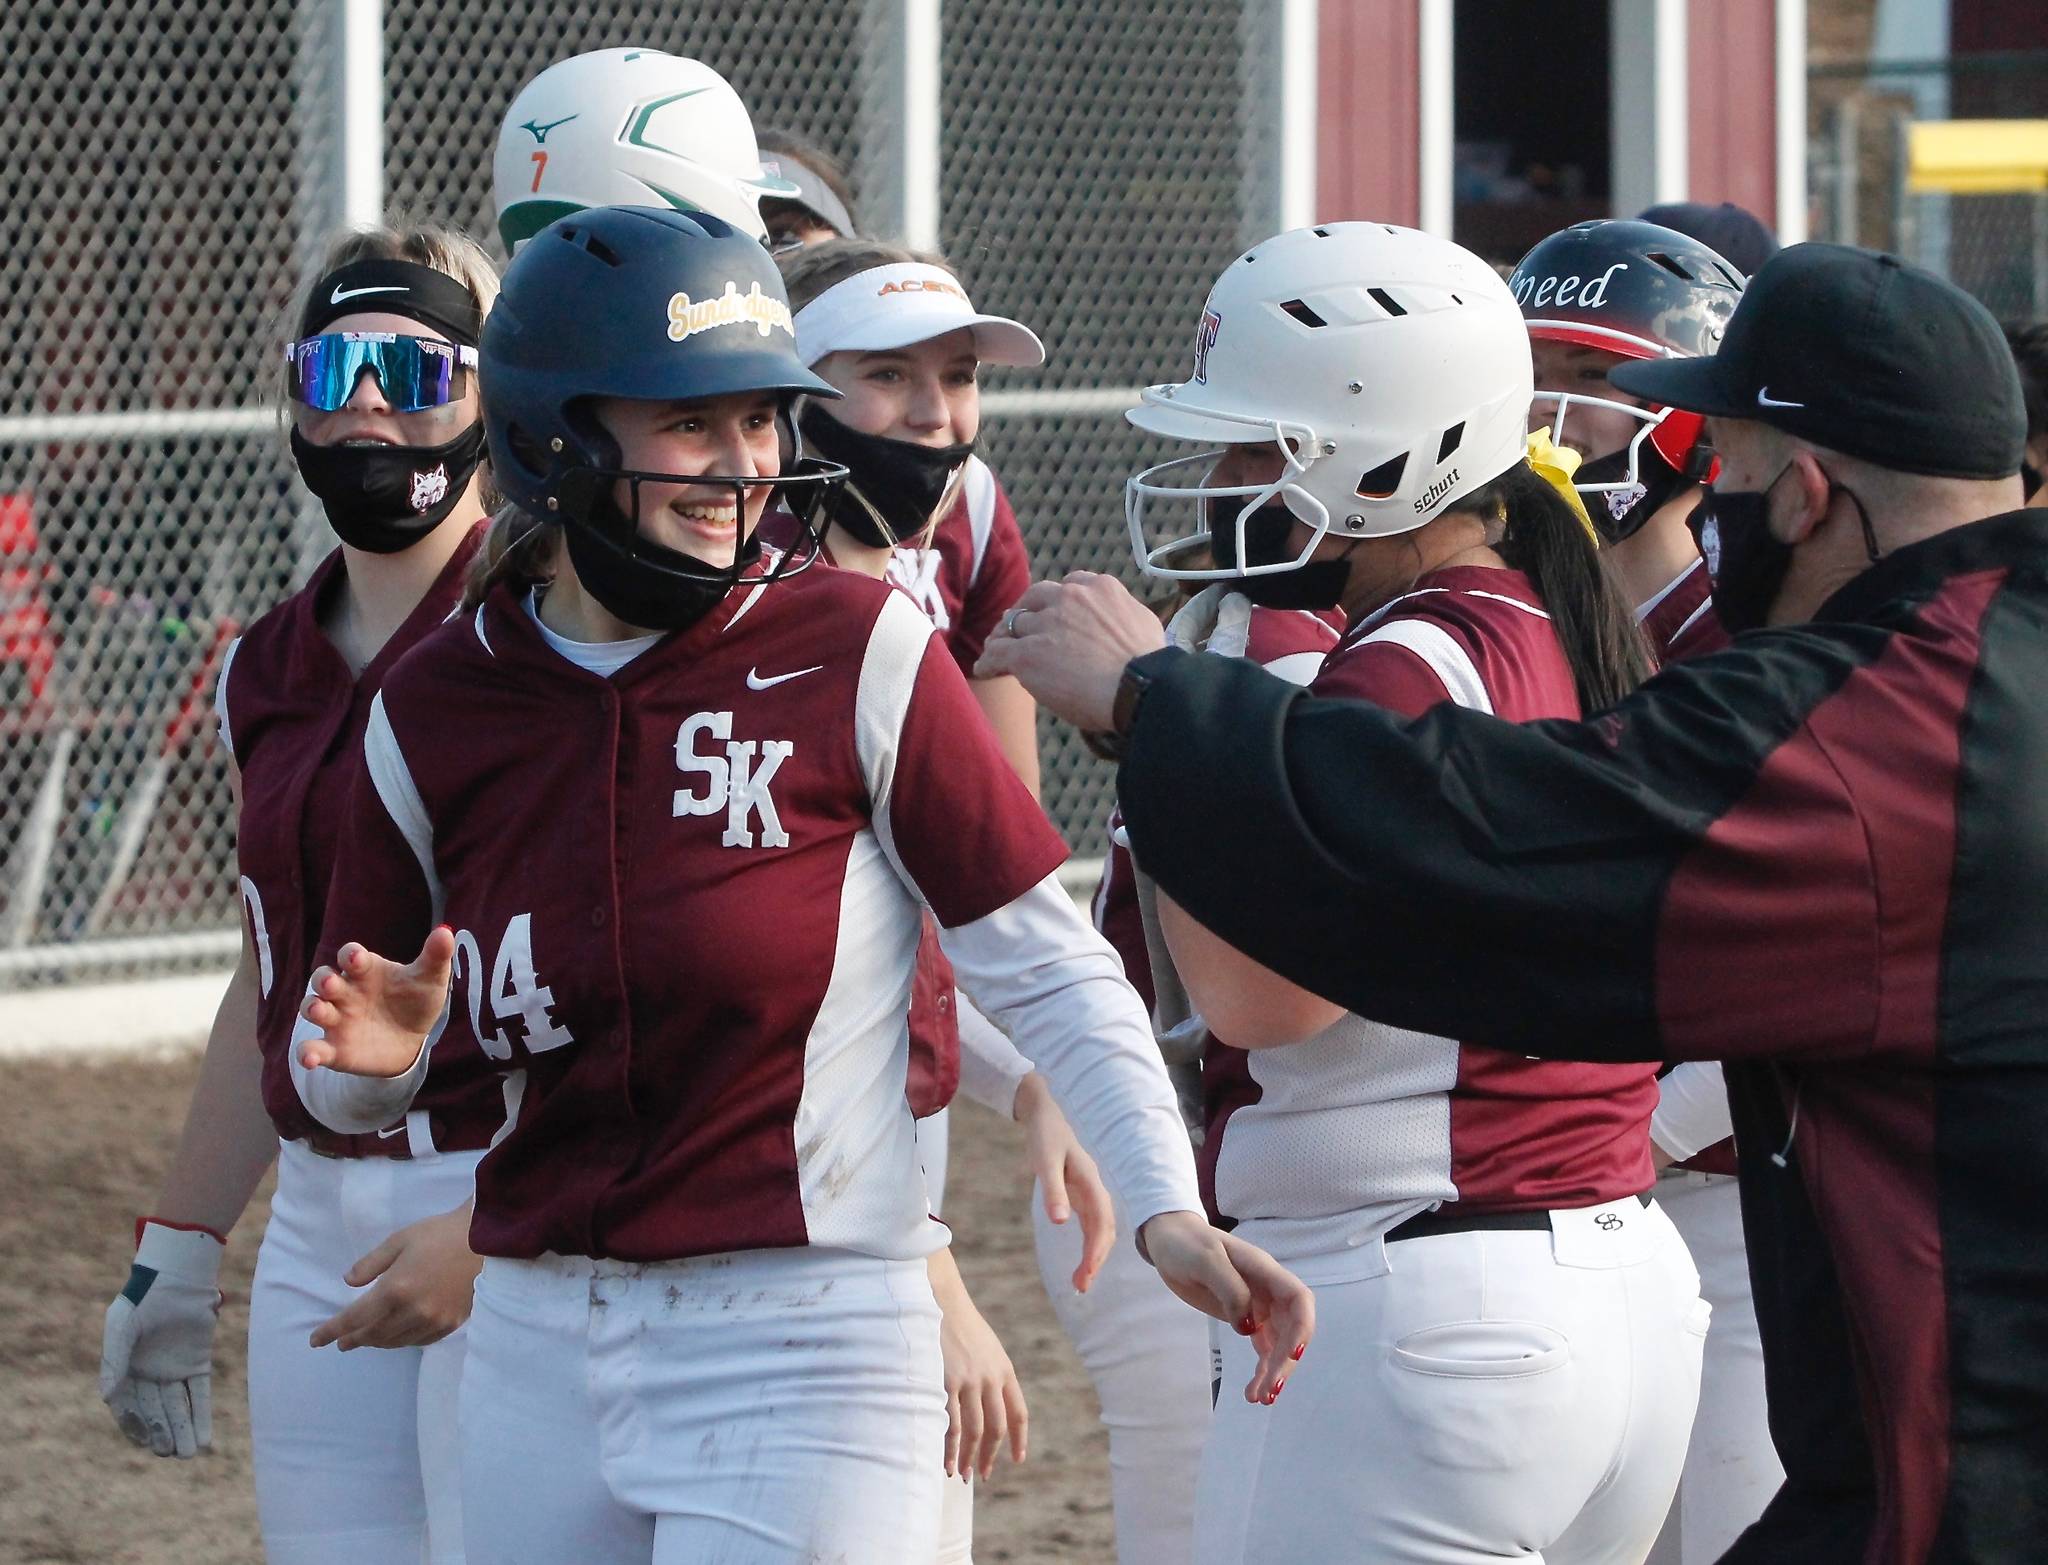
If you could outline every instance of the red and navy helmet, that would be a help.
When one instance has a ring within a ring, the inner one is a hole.
[[[1674,230],[1635,220],[1584,221],[1543,239],[1522,258],[1507,281],[1533,338],[1591,347],[1638,359],[1705,356],[1716,352],[1747,281],[1741,272],[1710,247]],[[1660,457],[1681,474],[1690,470],[1703,420],[1692,412],[1652,408],[1657,418],[1647,437]],[[1538,396],[1575,396],[1538,387]]]

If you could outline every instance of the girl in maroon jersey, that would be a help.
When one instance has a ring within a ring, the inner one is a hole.
[[[1666,1217],[1640,1197],[1652,1180],[1647,1124],[1657,1096],[1651,1066],[1559,1066],[1349,1016],[1225,946],[1161,897],[1156,905],[1175,972],[1213,1035],[1204,1070],[1210,1111],[1203,1148],[1218,1212],[1317,1286],[1325,1345],[1343,1362],[1261,1420],[1220,1405],[1205,1458],[1195,1531],[1198,1562],[1348,1558],[1464,1565],[1500,1560],[1639,1562],[1659,1531],[1682,1463],[1697,1390],[1705,1311],[1688,1256]],[[1221,275],[1203,310],[1191,378],[1147,391],[1133,424],[1208,448],[1132,478],[1128,514],[1141,560],[1157,574],[1181,575],[1176,544],[1155,542],[1154,514],[1177,500],[1205,510],[1221,573],[1329,591],[1347,612],[1347,629],[1311,689],[1415,714],[1448,699],[1517,720],[1568,718],[1612,703],[1648,671],[1626,603],[1605,576],[1590,523],[1528,464],[1524,432],[1532,385],[1528,339],[1506,285],[1475,255],[1416,231],[1360,222],[1290,232],[1256,247]],[[1443,930],[1443,983],[1484,983],[1487,954],[1479,931]],[[1016,612],[1022,640],[998,640],[990,662],[1005,669],[1039,614],[1098,587],[1034,588]],[[1226,1375],[1241,1361],[1228,1339],[1218,1345]]]
[[[972,451],[980,426],[981,363],[1035,366],[1045,357],[1037,337],[1017,321],[976,313],[956,275],[938,259],[870,241],[827,240],[778,260],[790,293],[799,357],[842,396],[803,404],[797,421],[809,451],[847,465],[849,478],[817,518],[828,561],[895,584],[927,613],[963,671],[970,669],[999,614],[1029,584],[1021,534],[993,473]],[[954,976],[927,918],[911,1012],[911,1078],[919,1153],[936,1216],[943,1211],[951,1114],[929,1086],[947,1073],[927,1062],[958,1057],[958,1085],[974,1100],[1025,1127],[1042,1209],[1056,1226],[1078,1211],[1083,1219],[1063,1280],[1085,1289],[1114,1242],[1109,1199],[1046,1086],[1005,1036],[955,991]],[[936,1260],[934,1279],[946,1314],[949,1398],[959,1378],[972,1419],[977,1366],[993,1371],[1002,1396],[984,1395],[984,1477],[1023,1397],[1007,1355],[953,1276],[949,1256]],[[1037,756],[1032,702],[1008,679],[969,682],[1013,765],[1035,791]],[[954,1565],[971,1557],[972,1492],[948,1488],[936,1565]],[[795,526],[784,514],[768,525]]]
[[[926,1256],[945,1242],[918,1179],[905,1094],[905,1010],[923,906],[931,907],[951,958],[1050,1077],[1125,1201],[1156,1266],[1181,1296],[1238,1321],[1262,1346],[1248,1396],[1275,1384],[1312,1324],[1307,1292],[1265,1256],[1202,1221],[1173,1101],[1133,994],[1056,882],[1063,850],[987,732],[955,664],[905,596],[849,571],[805,570],[802,550],[763,569],[753,531],[773,489],[801,516],[834,472],[781,475],[782,412],[793,393],[832,394],[800,365],[780,283],[761,248],[718,221],[645,208],[582,212],[534,238],[513,264],[483,348],[487,417],[497,480],[516,503],[478,605],[432,634],[385,686],[365,732],[365,762],[311,992],[293,1078],[313,1113],[340,1128],[383,1122],[428,1072],[436,1030],[467,1031],[503,1066],[517,1117],[479,1171],[473,1243],[484,1256],[464,1383],[464,1489],[473,1560],[876,1562],[923,1558],[933,1543],[944,1411]]]
[[[496,1077],[458,1045],[441,1058],[410,1114],[340,1136],[307,1117],[291,1085],[286,1054],[333,867],[339,813],[357,775],[364,722],[385,672],[454,606],[483,515],[482,428],[473,372],[483,319],[498,289],[488,258],[460,234],[428,226],[351,233],[335,242],[304,300],[286,364],[293,450],[302,479],[322,504],[340,542],[304,589],[255,623],[231,650],[219,684],[218,719],[236,793],[244,949],[212,1029],[201,1076],[170,1171],[139,1231],[134,1274],[108,1315],[101,1388],[129,1437],[161,1454],[188,1457],[209,1444],[215,1280],[226,1238],[274,1158],[280,1171],[250,1300],[249,1385],[257,1506],[268,1558],[288,1562],[461,1561],[462,1543],[454,1458],[454,1397],[476,1260],[465,1242],[474,1165],[506,1112]],[[349,1356],[315,1350],[334,1343],[397,1350]]]

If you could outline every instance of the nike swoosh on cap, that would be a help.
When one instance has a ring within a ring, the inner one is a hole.
[[[1802,409],[1806,407],[1805,403],[1798,401],[1783,400],[1772,398],[1768,395],[1767,387],[1762,387],[1756,394],[1757,403],[1760,407],[1771,408]]]
[[[330,296],[330,304],[337,304],[347,299],[364,295],[411,291],[408,287],[401,285],[380,285],[362,287],[344,290],[337,286]]]
[[[757,691],[764,690],[811,673],[821,671],[824,665],[819,665],[778,675],[765,677],[759,675],[757,668],[750,668],[746,677],[747,688]]]

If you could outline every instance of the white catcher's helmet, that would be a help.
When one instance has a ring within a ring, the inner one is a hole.
[[[1302,566],[1324,532],[1350,538],[1390,536],[1417,529],[1522,460],[1534,380],[1527,334],[1513,297],[1494,269],[1463,247],[1415,230],[1371,222],[1345,222],[1284,232],[1241,255],[1216,281],[1200,319],[1191,379],[1148,388],[1126,418],[1142,430],[1212,448],[1145,469],[1126,483],[1127,518],[1139,563],[1150,574],[1181,579],[1216,579],[1283,572]],[[1276,496],[1315,533],[1294,560],[1248,564],[1246,521]],[[1264,486],[1212,487],[1204,482],[1223,445],[1275,443],[1287,463],[1279,478]],[[1237,499],[1235,567],[1177,569],[1170,561],[1210,537],[1202,516],[1211,500]],[[1155,541],[1147,512],[1164,499],[1195,503],[1197,530]]]
[[[697,61],[647,49],[615,48],[571,57],[544,70],[521,89],[501,123],[494,154],[493,187],[500,235],[509,252],[548,224],[574,211],[599,206],[662,206],[709,213],[758,238],[766,238],[757,203],[763,194],[795,196],[796,186],[763,172],[750,115],[733,88],[716,71]]]

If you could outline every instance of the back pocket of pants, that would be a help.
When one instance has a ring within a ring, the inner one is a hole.
[[[1417,1374],[1460,1379],[1514,1379],[1544,1375],[1570,1362],[1571,1348],[1563,1334],[1541,1322],[1477,1320],[1441,1324],[1412,1332],[1394,1344],[1391,1357],[1396,1366]]]

